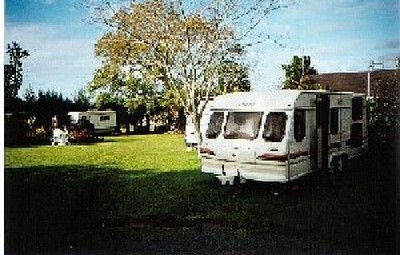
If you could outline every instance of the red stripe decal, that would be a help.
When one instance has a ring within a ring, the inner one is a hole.
[[[309,151],[301,151],[297,152],[294,152],[289,154],[279,154],[269,153],[265,153],[257,157],[257,159],[268,161],[268,160],[275,161],[279,161],[283,162],[288,160],[289,156],[291,160],[292,159],[295,159],[302,156],[306,156],[309,155]]]

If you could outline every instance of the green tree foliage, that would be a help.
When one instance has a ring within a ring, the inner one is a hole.
[[[37,97],[32,87],[32,86],[28,85],[30,86],[25,90],[23,98],[25,99],[25,102],[29,104],[32,103],[36,102],[37,98]]]
[[[51,118],[55,115],[65,115],[69,112],[69,107],[68,107],[71,103],[71,101],[63,97],[62,93],[59,93],[53,90],[49,90],[45,92],[40,90],[39,89],[37,100],[34,105],[35,112],[34,114],[36,117],[38,125],[50,126]]]
[[[398,96],[398,80],[381,80],[378,84],[378,93],[379,97],[376,97],[369,100],[368,105],[368,113],[369,120],[370,132],[369,136],[372,143],[377,143],[381,144],[390,143],[394,144],[396,139],[392,139],[398,134],[398,132],[400,125],[400,111],[399,113],[400,106],[400,102]]]
[[[297,57],[299,56],[294,56],[289,64],[285,64],[281,66],[285,74],[285,79],[283,83],[283,89],[320,89],[320,84],[315,84],[312,80],[308,78],[308,75],[314,75],[318,74],[317,70],[311,67],[311,59],[309,56]]]
[[[123,103],[123,99],[111,93],[107,92],[100,92],[96,97],[95,105],[97,109],[103,109],[112,108],[117,105],[122,105]]]
[[[241,92],[250,91],[251,85],[249,80],[248,67],[232,61],[227,61],[222,64],[219,68],[219,78],[218,85],[216,90],[216,94],[225,94],[227,93],[241,91]]]
[[[21,48],[17,42],[13,42],[7,45],[7,51],[6,51],[9,56],[9,64],[4,66],[4,94],[6,99],[13,99],[17,97],[20,88],[22,84],[23,76],[23,71],[22,67],[23,63],[23,59],[29,56],[28,51]]]
[[[91,106],[90,97],[84,88],[82,88],[75,92],[75,93],[73,97],[73,101],[76,107],[77,108],[82,111],[84,111],[86,110]]]
[[[28,118],[32,118],[35,119],[35,126],[44,126],[44,128],[50,128],[51,118],[55,115],[67,116],[68,111],[78,110],[78,106],[69,99],[63,97],[62,93],[59,93],[53,90],[47,90],[46,92],[39,90],[36,95],[31,86],[24,92],[24,106],[21,110],[26,113]]]

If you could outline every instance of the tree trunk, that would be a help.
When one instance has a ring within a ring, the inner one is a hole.
[[[190,120],[189,124],[190,122],[192,125],[192,127],[188,127],[188,126],[185,128],[189,128],[195,131],[195,134],[194,134],[196,142],[198,145],[201,144],[202,139],[200,129],[200,118],[199,114],[189,113],[187,116],[188,120],[189,118]],[[187,129],[186,131],[188,131]]]

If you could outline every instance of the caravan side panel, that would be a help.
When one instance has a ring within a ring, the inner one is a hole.
[[[93,124],[95,129],[95,133],[100,134],[112,133],[115,129],[117,127],[116,112],[112,111],[90,111],[89,113],[88,111],[89,117],[89,121]]]

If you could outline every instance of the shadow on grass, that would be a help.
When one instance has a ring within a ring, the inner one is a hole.
[[[194,182],[198,183],[200,174],[197,170],[181,172],[160,173],[149,170],[135,170],[129,171],[91,166],[72,166],[16,168],[5,169],[5,232],[6,250],[10,252],[16,251],[16,253],[36,251],[67,251],[71,248],[78,246],[89,247],[96,247],[99,243],[93,244],[93,237],[104,236],[112,229],[124,228],[129,225],[145,222],[156,224],[172,221],[190,213],[196,205],[196,197],[193,199],[191,186],[195,187]],[[198,200],[206,197],[197,196]]]
[[[390,177],[383,164],[376,163],[367,167],[363,164],[353,165],[352,171],[341,174],[336,186],[328,185],[319,175],[295,182],[300,188],[295,190],[275,193],[275,185],[253,182],[238,186],[222,186],[210,176],[201,174],[198,169],[183,171],[157,172],[149,169],[127,171],[113,168],[100,168],[96,166],[81,166],[71,165],[52,167],[10,168],[5,170],[5,245],[7,254],[66,254],[127,254],[164,254],[168,253],[215,254],[230,250],[239,252],[245,250],[250,254],[299,254],[337,254],[338,250],[345,254],[392,254],[394,239],[394,214],[392,186],[388,185]]]

